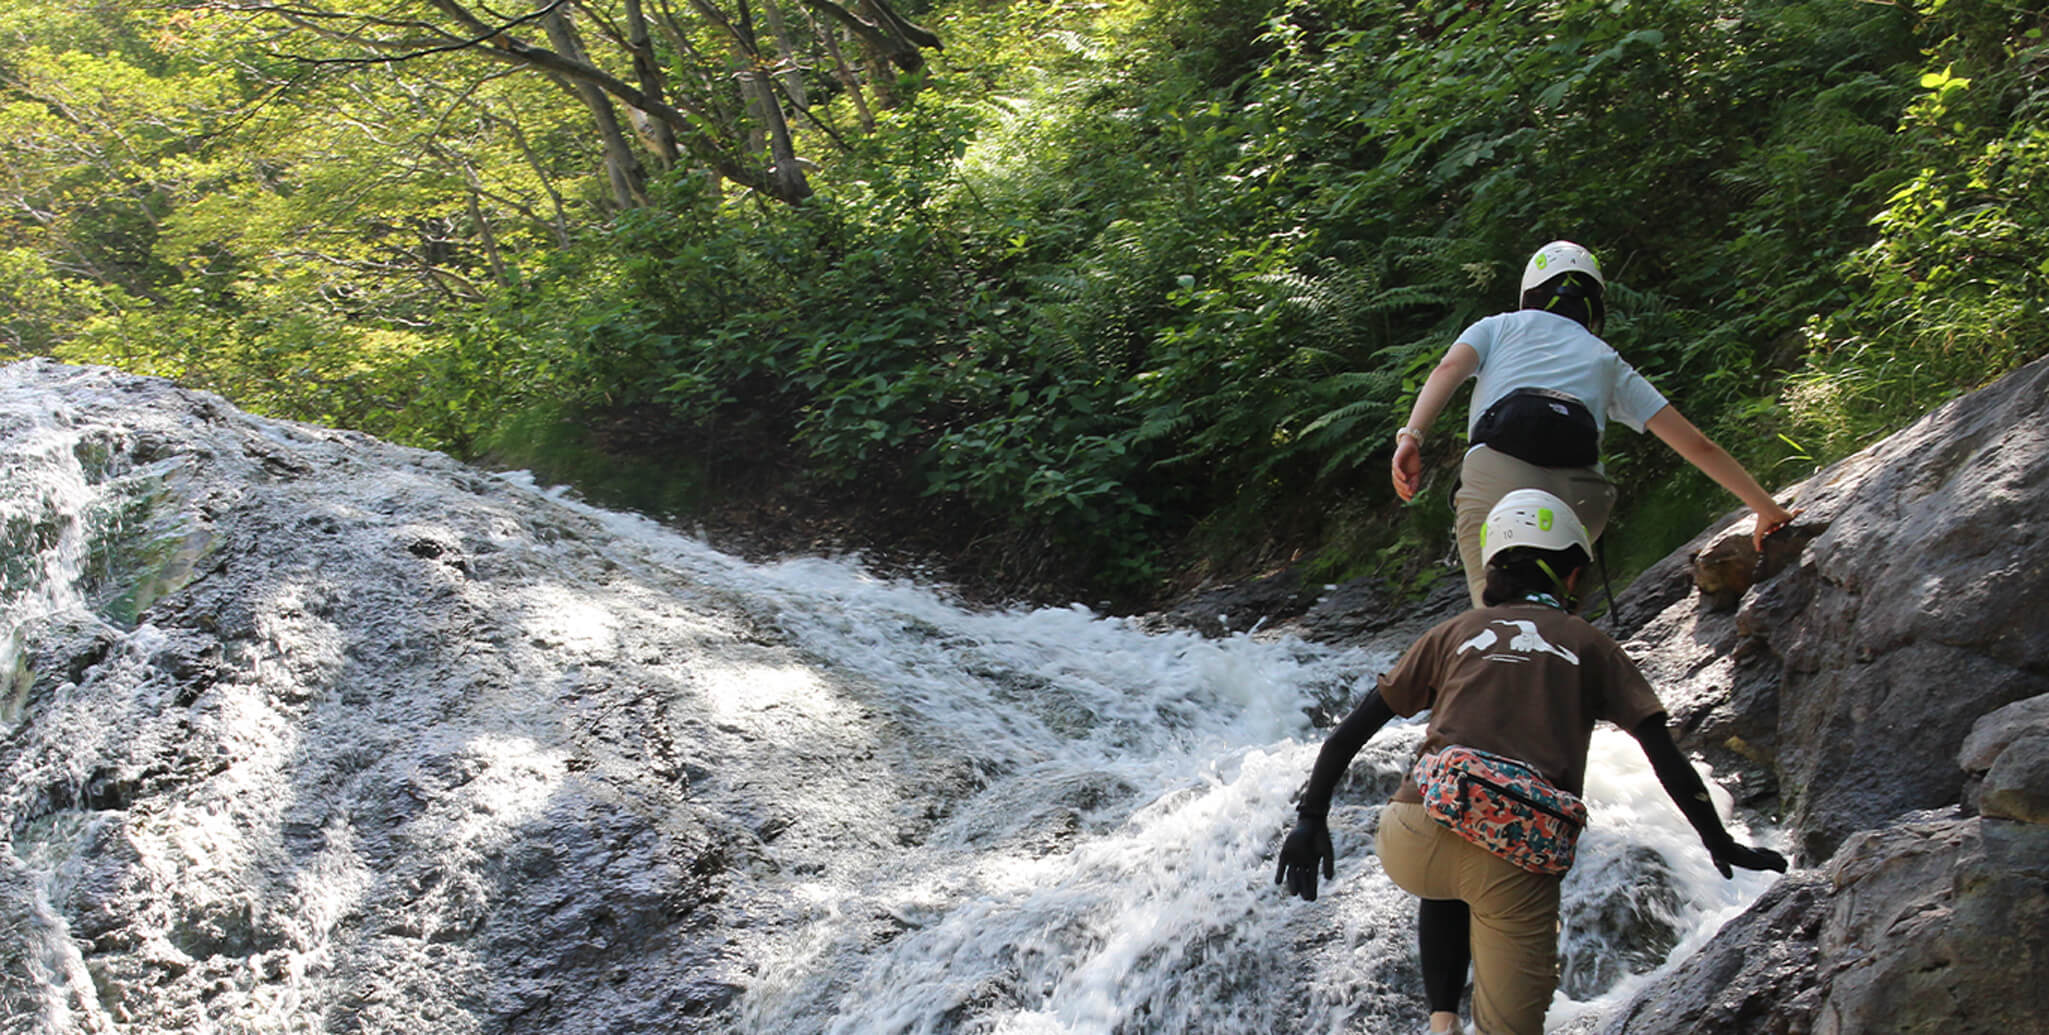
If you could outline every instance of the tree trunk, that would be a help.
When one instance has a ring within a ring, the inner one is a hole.
[[[579,78],[563,84],[581,99],[592,115],[603,143],[605,168],[611,185],[615,204],[622,210],[646,205],[645,175],[637,156],[621,126],[610,96],[596,84]],[[543,20],[548,37],[555,50],[568,60],[588,65],[588,57],[570,22],[559,7],[548,13]]]
[[[800,201],[813,194],[800,162],[796,155],[790,130],[776,97],[766,69],[757,65],[753,71],[754,82],[769,118],[770,149],[773,162],[769,173],[776,183],[778,196],[787,201]]]
[[[728,19],[707,0],[692,0],[692,4],[711,21],[725,28],[743,65],[739,74],[742,86],[767,132],[771,163],[768,171],[774,197],[795,204],[811,196],[812,190],[797,158],[788,124],[774,90],[753,26],[751,10],[744,0],[740,0],[738,20]]]
[[[630,48],[637,80],[643,93],[648,97],[659,100],[664,97],[664,84],[652,45],[646,20],[640,0],[625,0],[624,5]],[[642,110],[635,108],[630,111],[636,129],[650,145],[650,150],[662,170],[674,169],[679,162],[680,155],[673,128],[663,121],[650,117]]]
[[[814,30],[821,40],[829,58],[833,64],[835,76],[846,91],[855,109],[863,132],[872,134],[875,128],[874,118],[867,101],[861,81],[846,61],[838,42],[839,29],[833,26],[817,24],[814,18]]]
[[[761,54],[744,0],[737,19],[727,16],[713,0],[688,0],[706,22],[742,44],[746,62],[738,77],[742,93],[756,103],[772,161],[761,164],[758,149],[744,146],[744,122],[722,101],[732,97],[732,82],[709,78],[692,85],[667,82],[649,38],[649,18],[687,55],[697,27],[679,25],[668,0],[621,0],[618,16],[593,14],[593,22],[620,51],[602,65],[592,61],[568,16],[583,0],[527,0],[527,14],[514,17],[474,0],[425,0],[381,8],[382,14],[348,13],[323,0],[240,0],[237,9],[272,16],[294,29],[365,48],[379,57],[306,60],[341,64],[421,58],[457,50],[547,75],[574,95],[596,121],[613,198],[623,208],[646,203],[646,174],[634,137],[647,139],[646,151],[655,163],[695,162],[731,182],[787,202],[799,203],[811,194],[784,111],[762,78],[774,64]],[[861,14],[839,0],[801,0],[844,28],[885,59],[867,65],[878,90],[894,86],[884,64],[913,72],[924,65],[920,49],[941,47],[937,36],[901,17],[887,0],[853,0]],[[794,71],[785,87],[796,111],[810,112],[806,87]],[[845,61],[837,61],[867,125],[867,103]],[[795,64],[805,53],[778,27],[779,45]],[[542,46],[521,37],[539,22],[552,46]],[[635,127],[621,126],[619,103],[643,116]],[[625,58],[634,68],[625,78],[610,72]],[[772,19],[785,18],[788,9],[778,6],[767,12]],[[684,61],[682,71],[706,75],[711,67],[692,68]]]
[[[937,36],[903,18],[884,0],[856,0],[866,17],[862,17],[834,0],[803,0],[809,7],[840,23],[860,38],[866,47],[908,73],[922,70],[924,63],[921,48],[943,49]],[[879,81],[885,78],[877,73],[874,77]]]
[[[751,14],[741,6],[741,21],[737,24],[707,0],[689,0],[692,7],[709,22],[723,29],[738,65],[734,72],[743,104],[765,130],[772,163],[763,176],[758,167],[744,170],[755,175],[743,175],[739,162],[763,150],[763,139],[751,131],[747,136],[750,147],[737,158],[714,167],[715,171],[733,182],[792,204],[805,200],[813,193],[797,162],[787,124],[764,73],[759,71],[759,51],[752,32]],[[661,24],[681,53],[693,52],[687,38],[673,16],[665,11]],[[726,132],[734,133],[729,119]]]
[[[467,207],[474,231],[482,245],[494,282],[501,288],[510,289],[513,285],[500,251],[495,232],[482,209],[477,192],[473,189],[467,192]]]
[[[789,31],[780,0],[762,0],[763,13],[782,56],[783,69],[779,76],[785,94],[798,109],[809,110],[810,106],[799,60],[801,52],[794,43]]]

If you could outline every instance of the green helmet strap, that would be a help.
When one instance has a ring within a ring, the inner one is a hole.
[[[1577,607],[1577,600],[1568,587],[1564,578],[1560,577],[1546,559],[1540,557],[1535,559],[1536,564],[1552,582],[1562,609],[1573,612]]]

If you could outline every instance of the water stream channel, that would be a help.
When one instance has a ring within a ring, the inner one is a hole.
[[[941,588],[872,576],[853,558],[748,564],[644,518],[583,505],[568,493],[350,434],[248,417],[214,399],[111,373],[27,362],[0,371],[0,892],[0,1032],[831,1032],[836,1033],[1413,1032],[1423,1023],[1409,899],[1385,879],[1370,852],[1372,824],[1421,727],[1392,726],[1362,754],[1332,816],[1339,874],[1316,904],[1283,898],[1270,859],[1321,739],[1312,711],[1356,699],[1393,655],[1278,636],[1163,633],[1085,609],[966,610]],[[1593,824],[1566,887],[1565,974],[1550,1029],[1586,1032],[1648,972],[1689,951],[1769,883],[1719,877],[1627,736],[1604,731],[1589,770]]]

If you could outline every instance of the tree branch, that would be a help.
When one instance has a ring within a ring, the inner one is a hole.
[[[569,0],[550,0],[546,5],[528,14],[512,18],[495,27],[483,24],[465,11],[451,11],[449,5],[439,3],[435,5],[464,23],[475,35],[469,38],[454,37],[430,22],[409,19],[401,20],[275,4],[241,3],[226,6],[247,13],[269,14],[318,34],[378,51],[400,51],[367,58],[317,58],[295,54],[282,55],[289,59],[310,65],[367,65],[409,60],[474,48],[514,28],[546,17]],[[317,24],[324,20],[340,21],[419,31],[449,41],[437,44],[408,40],[381,40]]]

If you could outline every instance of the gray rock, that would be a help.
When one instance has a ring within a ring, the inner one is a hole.
[[[1643,991],[1602,1030],[1609,1035],[1800,1033],[1843,1035],[1886,1032],[1970,1035],[2035,1031],[2049,1014],[2049,986],[2039,980],[2049,954],[2049,828],[1959,816],[1952,812],[1918,818],[1851,837],[1826,871],[1798,871],[1786,877],[1681,968]]]
[[[2049,597],[2049,386],[2049,361],[2037,361],[1986,389],[1953,401],[1904,431],[1814,476],[1800,500],[1829,525],[1782,580],[1791,581],[1757,609],[1756,630],[1782,662],[1778,740],[1807,747],[1777,756],[1781,786],[1799,789],[1787,808],[1808,858],[1824,858],[1850,831],[1882,825],[1902,812],[1959,802],[1963,779],[1953,761],[1976,720],[1989,711],[2049,691],[2049,609],[2014,604]]]
[[[25,487],[0,547],[0,992],[0,1031],[352,1031],[613,1033],[708,1031],[758,964],[726,933],[797,908],[749,875],[873,865],[907,813],[932,808],[946,751],[903,747],[907,734],[851,697],[857,688],[822,668],[803,708],[735,704],[712,725],[702,701],[735,672],[798,670],[805,662],[778,631],[580,510],[432,454],[312,426],[260,420],[165,382],[35,361],[0,369],[9,391],[0,419],[9,479],[42,463],[57,481]],[[801,796],[745,777],[771,772],[807,789]]]
[[[2040,360],[1983,391],[1954,401],[1908,429],[1818,474],[1793,491],[1804,549],[1784,571],[1748,571],[1741,543],[1748,515],[1735,513],[1638,579],[1619,607],[1631,650],[1661,691],[1688,749],[1739,771],[1750,801],[1782,812],[1806,861],[1828,860],[1825,871],[1796,870],[1701,950],[1610,1018],[1608,1033],[1997,1033],[2040,1030],[2049,1006],[2049,852],[2049,614],[2025,602],[2049,599],[2049,566],[2041,536],[2049,518],[2049,362]]]
[[[1300,617],[1316,603],[1322,587],[1305,584],[1300,568],[1291,568],[1240,583],[1201,586],[1166,611],[1145,617],[1146,626],[1157,629],[1189,629],[1211,638],[1249,632]]]
[[[1140,626],[1155,631],[1189,629],[1211,638],[1243,633],[1267,637],[1290,635],[1314,642],[1351,644],[1398,652],[1428,628],[1470,606],[1464,583],[1454,572],[1434,580],[1419,594],[1410,598],[1397,593],[1380,579],[1367,577],[1330,585],[1306,583],[1301,568],[1291,568],[1243,583],[1203,586],[1169,609],[1139,617]]]
[[[1990,770],[1999,755],[2015,740],[2028,734],[2049,732],[2049,693],[1998,708],[1980,717],[1974,724],[1960,752],[1959,763],[1963,771],[1981,773]]]
[[[1748,511],[1734,513],[1640,577],[1616,609],[1627,647],[1657,685],[1688,749],[1739,775],[1745,800],[1784,813],[1804,860],[1825,860],[1845,837],[1911,811],[1964,802],[1967,778],[1954,761],[1980,716],[2049,691],[2049,609],[2013,605],[2049,595],[2049,359],[1944,406],[1909,428],[1817,474],[1784,495],[1803,511],[1788,541],[1803,546],[1794,562],[1768,555],[1758,580],[1727,610],[1733,583],[1715,581],[1715,593],[1695,592],[1698,558],[1727,556],[1730,571],[1746,566]]]
[[[2016,740],[2001,753],[1987,774],[1979,794],[1978,808],[1982,815],[2038,824],[2049,824],[2049,733],[2034,733]]]
[[[1818,871],[1796,871],[1776,883],[1743,914],[1723,928],[1710,947],[1692,957],[1681,970],[1653,985],[1608,1019],[1605,1035],[1645,1035],[1668,1032],[1695,1035],[1758,1035],[1809,1032],[1820,954],[1817,943],[1828,914],[1829,881]]]

